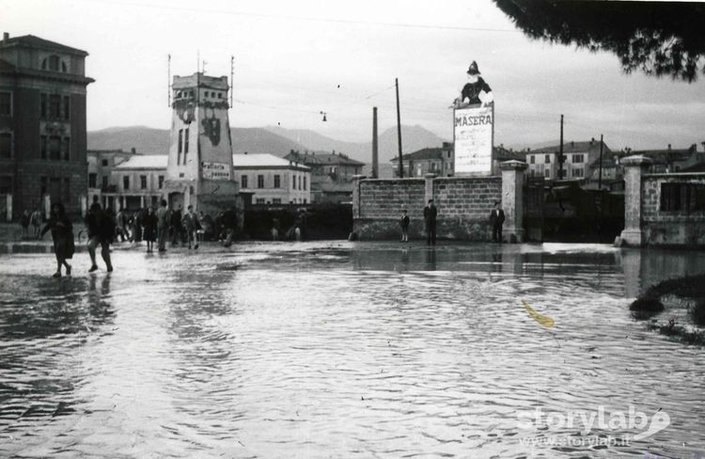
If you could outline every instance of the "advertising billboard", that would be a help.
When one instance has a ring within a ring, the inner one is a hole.
[[[454,167],[455,175],[490,175],[492,168],[492,157],[494,122],[494,105],[484,107],[460,108],[454,109],[454,142],[455,160]]]

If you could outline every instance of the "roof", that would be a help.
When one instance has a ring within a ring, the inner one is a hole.
[[[302,164],[294,162],[293,163],[286,159],[278,157],[272,154],[266,153],[258,153],[254,154],[233,154],[233,165],[235,168],[242,167],[249,167],[253,168],[260,167],[280,167],[282,168],[295,167],[308,170],[309,168]]]
[[[0,48],[15,46],[44,49],[47,50],[51,50],[83,56],[88,56],[87,52],[79,49],[70,47],[65,45],[40,38],[33,35],[25,35],[23,36],[13,37],[0,41]]]
[[[358,166],[362,166],[366,163],[349,158],[347,155],[340,153],[316,152],[307,152],[301,153],[293,151],[284,157],[286,158],[293,159],[304,164],[313,166],[318,165],[339,164]]]
[[[579,141],[577,142],[571,141],[563,143],[563,153],[582,153],[595,150],[599,152],[600,144],[600,140],[591,140],[589,141]],[[554,145],[556,146],[551,146],[534,149],[526,152],[526,154],[536,154],[559,153],[560,149],[560,145]],[[607,153],[611,152],[608,146],[604,143],[603,153]]]
[[[696,145],[694,144],[688,148],[682,149],[660,149],[648,150],[630,151],[629,155],[643,155],[655,159],[661,159],[665,160],[668,159],[675,160],[689,157],[691,154],[696,153]]]
[[[130,158],[116,166],[115,169],[161,169],[166,170],[168,163],[168,155],[132,155]]]

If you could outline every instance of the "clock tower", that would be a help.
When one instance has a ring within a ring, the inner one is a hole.
[[[170,146],[165,185],[172,208],[176,209],[193,205],[197,211],[201,210],[212,214],[235,206],[238,199],[238,184],[234,180],[232,160],[232,146],[228,113],[229,108],[228,97],[229,87],[227,77],[211,77],[198,72],[189,76],[174,76],[172,87],[172,118],[170,136]]]

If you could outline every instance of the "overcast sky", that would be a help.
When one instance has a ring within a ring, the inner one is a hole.
[[[638,74],[624,75],[616,56],[526,39],[490,0],[390,1],[357,0],[353,2],[243,0],[198,2],[178,0],[0,0],[2,30],[14,36],[30,34],[88,51],[87,75],[97,80],[88,88],[88,130],[137,125],[167,129],[170,124],[170,110],[167,105],[167,54],[172,54],[171,75],[186,75],[196,72],[199,54],[208,75],[230,75],[230,55],[235,55],[234,107],[230,112],[230,124],[239,127],[271,126],[310,129],[341,140],[370,141],[372,106],[378,106],[380,130],[396,125],[394,79],[399,77],[402,124],[421,125],[446,139],[452,139],[452,110],[447,109],[466,81],[466,68],[475,59],[483,76],[493,89],[496,107],[496,143],[511,146],[537,145],[558,139],[560,114],[565,114],[565,140],[586,140],[603,134],[610,148],[665,148],[670,142],[676,149],[705,141],[705,77],[691,84]],[[328,121],[322,122],[321,110],[326,112]]]

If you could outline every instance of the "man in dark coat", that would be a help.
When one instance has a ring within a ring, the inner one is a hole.
[[[493,211],[492,209],[489,220],[492,228],[492,240],[495,242],[502,242],[502,226],[505,220],[505,215],[503,211],[500,206],[501,202],[496,200]]]
[[[429,245],[433,244],[434,246],[436,242],[436,231],[437,209],[434,204],[432,199],[430,199],[427,205],[424,209],[424,215],[425,227],[427,235],[427,244]]]
[[[101,247],[101,255],[105,263],[108,272],[113,272],[113,267],[111,261],[109,246],[115,236],[116,223],[110,211],[103,211],[99,203],[94,202],[91,206],[86,216],[85,220],[88,236],[88,242],[87,247],[91,260],[91,267],[88,272],[95,272],[98,268],[96,261],[96,249],[99,244]]]

